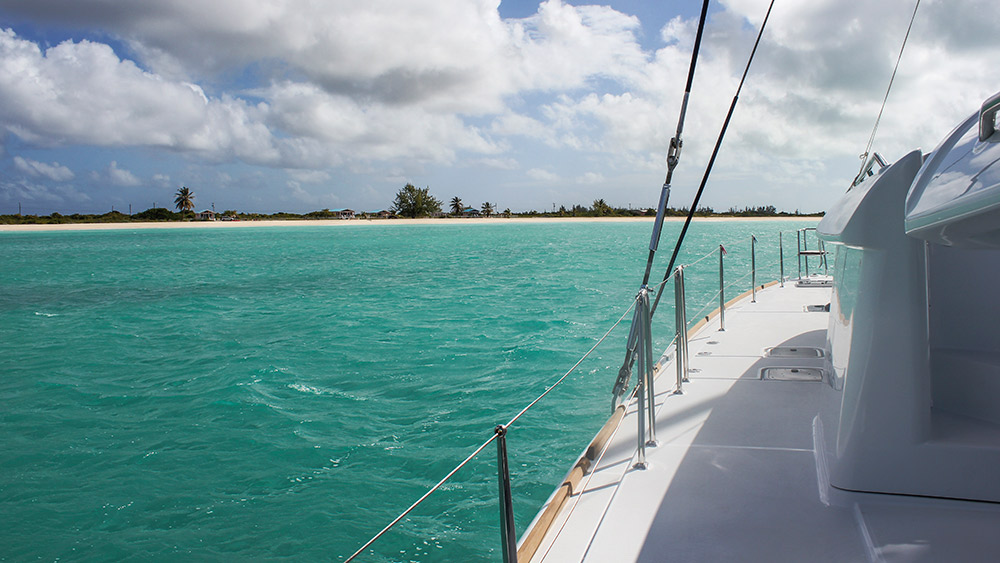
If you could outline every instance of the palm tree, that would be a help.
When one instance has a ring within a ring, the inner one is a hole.
[[[195,208],[193,203],[194,195],[192,191],[185,187],[183,187],[176,191],[175,206],[180,211],[191,211]]]
[[[464,208],[462,200],[458,196],[454,196],[451,201],[451,208],[452,214],[457,215],[461,214]]]
[[[494,209],[493,205],[489,202],[484,202],[482,205],[482,209],[481,211],[484,216],[489,217],[494,213]]]

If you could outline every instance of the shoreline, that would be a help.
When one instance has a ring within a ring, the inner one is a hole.
[[[371,225],[484,225],[507,224],[582,223],[652,222],[655,217],[526,217],[524,218],[430,218],[408,219],[348,219],[229,221],[151,222],[38,224],[0,224],[0,232],[84,231],[143,229],[164,229],[276,227],[315,226],[333,227]],[[703,222],[746,221],[818,221],[822,217],[790,216],[779,216],[775,217],[696,217],[694,221]],[[684,217],[666,217],[663,222],[682,222]]]

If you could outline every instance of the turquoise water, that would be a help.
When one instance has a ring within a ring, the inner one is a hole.
[[[296,226],[268,228],[0,233],[0,542],[3,559],[134,560],[342,560],[387,523],[570,367],[627,309],[643,273],[650,222],[565,224]],[[509,430],[517,529],[523,530],[606,417],[627,331],[627,321],[580,368]],[[368,561],[423,561],[499,559],[495,448],[491,446],[384,538],[365,556]],[[786,231],[786,257],[794,247],[794,229],[816,222],[695,222],[681,261],[691,262],[725,242],[730,282],[748,273],[750,233],[758,236],[758,282],[777,278],[777,231]],[[714,256],[688,269],[689,315],[694,315],[717,289],[719,264]],[[653,324],[658,348],[667,345],[672,329],[672,288]],[[655,277],[660,278],[680,223],[666,225]],[[746,277],[728,295],[750,288]]]

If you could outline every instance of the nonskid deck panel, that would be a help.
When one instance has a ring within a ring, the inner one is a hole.
[[[656,397],[658,446],[646,449],[648,469],[634,470],[636,446],[636,410],[630,405],[601,459],[580,478],[553,518],[531,561],[721,560],[805,560],[838,561],[882,560],[898,549],[915,556],[923,553],[967,555],[983,550],[982,544],[971,548],[952,522],[984,532],[978,541],[993,542],[992,549],[1000,551],[1000,541],[985,531],[1000,526],[1000,507],[969,502],[906,498],[838,491],[824,478],[825,464],[813,443],[825,431],[816,416],[832,390],[824,356],[799,357],[768,354],[768,349],[824,349],[829,314],[804,311],[826,289],[788,285],[758,291],[756,304],[742,298],[726,310],[726,331],[718,332],[718,322],[703,322],[690,337],[691,378],[682,395],[673,395],[669,377],[659,378]],[[762,379],[760,374],[767,369],[792,369],[821,374],[821,381],[793,381]],[[671,375],[675,366],[669,358],[659,371]],[[909,528],[899,520],[902,514],[914,524]]]

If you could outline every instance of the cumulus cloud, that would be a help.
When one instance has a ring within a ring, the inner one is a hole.
[[[654,53],[643,52],[636,38],[639,20],[605,6],[572,6],[557,0],[542,1],[533,17],[501,20],[494,0],[448,0],[426,4],[395,0],[329,2],[319,7],[305,0],[280,3],[227,0],[209,3],[145,2],[120,11],[106,0],[38,0],[7,8],[22,15],[102,28],[123,38],[151,72],[116,56],[109,46],[89,42],[63,43],[44,52],[7,31],[2,38],[3,56],[41,79],[51,103],[7,127],[33,141],[152,145],[270,164],[297,162],[310,165],[368,154],[375,160],[407,156],[439,162],[452,162],[456,151],[496,152],[497,144],[462,119],[463,115],[497,114],[491,133],[545,138],[551,145],[583,150],[661,150],[669,135],[695,22],[674,17],[660,31],[665,47]],[[781,132],[822,126],[821,145],[869,122],[906,22],[908,1],[852,6],[830,1],[781,5],[776,9],[749,87],[746,113],[773,126],[754,139],[781,149],[810,149]],[[694,109],[724,106],[766,6],[765,0],[728,0],[710,21]],[[931,50],[944,46],[970,50],[995,41],[988,2],[981,0],[949,9],[944,2],[925,2],[922,15]],[[257,105],[231,95],[209,97],[187,80],[217,76],[253,64],[275,79],[254,93],[266,102]],[[570,91],[591,86],[596,79],[612,80],[626,90],[569,98],[550,106],[546,122],[508,111],[508,98],[530,91]],[[8,118],[44,90],[7,75]],[[105,119],[103,128],[80,118],[75,125],[66,118],[85,105]],[[961,79],[941,59],[932,65],[936,78]],[[579,132],[580,122],[597,118],[602,130]],[[919,81],[924,67],[900,78]],[[295,140],[281,143],[274,131],[291,134]],[[966,29],[978,30],[978,43],[967,39]],[[64,92],[84,93],[81,100],[71,100]],[[551,128],[568,130],[552,136]]]
[[[334,207],[339,203],[340,199],[336,194],[316,194],[304,189],[300,183],[294,180],[289,180],[287,184],[289,195],[295,200],[306,203],[313,206]]]
[[[61,43],[44,51],[35,43],[18,37],[12,30],[2,30],[0,36],[0,95],[6,102],[0,107],[0,121],[8,131],[29,142],[41,145],[81,144],[109,146],[151,146],[200,153],[213,158],[236,156],[255,162],[268,162],[276,158],[272,137],[266,127],[255,117],[256,107],[227,95],[210,100],[198,86],[188,83],[172,82],[142,70],[132,61],[120,59],[108,45],[86,41]]]
[[[880,105],[913,10],[913,3],[901,1],[845,4],[834,1],[791,3],[775,9],[745,92],[747,99],[739,121],[740,131],[752,131],[752,145],[801,158],[827,151],[848,155],[862,151]],[[990,1],[980,0],[958,3],[931,0],[921,3],[880,128],[881,149],[899,155],[918,145],[929,151],[960,119],[983,101],[997,86],[979,78],[973,68],[981,56],[1000,51],[1000,35],[994,31],[1000,23],[1000,13]],[[733,0],[726,2],[730,31],[734,31],[739,20],[759,22],[767,6],[763,0]],[[993,28],[994,33],[976,33],[978,54],[946,48],[971,30],[980,30],[985,25]],[[749,38],[722,40],[717,32],[713,37],[727,57],[737,60]]]
[[[603,175],[599,173],[590,171],[592,172],[587,172],[577,178],[576,181],[580,184],[595,184],[600,183],[606,181]]]
[[[828,159],[850,160],[864,150],[914,6],[910,2],[852,3],[821,1],[777,5],[745,86],[720,158],[721,173],[752,175],[757,181],[769,171],[795,169],[793,164]],[[974,69],[990,66],[985,57],[1000,54],[1000,34],[978,33],[974,47],[958,39],[964,30],[1000,26],[1000,13],[983,0],[966,3],[925,2],[921,7],[874,147],[892,159],[917,146],[929,151],[951,127],[980,104],[997,87]],[[626,84],[625,92],[565,94],[543,106],[544,122],[533,128],[527,120],[505,116],[497,120],[494,130],[507,132],[534,131],[568,149],[609,153],[618,164],[663,170],[662,155],[674,131],[695,21],[674,18],[661,29],[664,43]],[[685,167],[706,162],[766,9],[767,0],[730,0],[709,20],[685,128]],[[835,196],[853,171],[830,167],[811,185]],[[803,178],[783,177],[783,187],[790,189]],[[960,55],[956,44],[967,47]]]
[[[485,167],[500,170],[514,170],[520,167],[517,160],[512,158],[480,158],[471,161],[467,164],[470,166],[477,167]]]
[[[52,204],[81,203],[89,202],[91,199],[89,195],[69,185],[63,184],[52,186],[34,181],[24,179],[17,181],[0,181],[0,201],[10,204],[18,202],[28,202]]]
[[[301,170],[293,169],[287,171],[288,175],[296,182],[301,183],[309,183],[313,184],[330,181],[331,177],[328,172],[317,170]]]
[[[0,31],[0,126],[27,143],[42,146],[92,145],[156,147],[211,163],[234,161],[293,171],[288,189],[302,200],[303,184],[318,183],[331,168],[386,177],[423,170],[426,164],[449,165],[472,162],[507,169],[526,168],[529,179],[553,181],[544,165],[512,160],[518,146],[528,140],[577,159],[576,168],[595,170],[578,181],[663,170],[663,154],[673,134],[696,21],[670,16],[644,50],[639,20],[607,6],[570,5],[559,0],[545,0],[529,18],[501,19],[497,0],[380,0],[183,2],[156,0],[131,4],[125,11],[113,0],[32,0],[3,8],[27,20],[105,32],[128,50],[93,41],[68,41],[45,49],[11,30]],[[817,0],[777,5],[744,90],[718,165],[720,174],[745,178],[801,169],[797,164],[813,162],[820,191],[843,184],[845,172],[829,164],[830,159],[849,159],[863,150],[912,10],[912,1]],[[1000,51],[1000,12],[987,0],[924,0],[875,146],[891,158],[917,145],[929,149],[959,120],[997,87],[986,72]],[[724,0],[710,17],[686,123],[683,167],[706,162],[767,6],[767,0]],[[26,161],[16,169],[50,179]]]
[[[549,171],[543,169],[533,168],[526,172],[527,176],[533,179],[541,181],[554,181],[560,178],[559,176]]]
[[[453,162],[457,151],[462,150],[481,153],[494,153],[499,149],[477,129],[466,125],[458,115],[437,113],[417,108],[408,108],[359,102],[347,96],[329,93],[318,86],[306,83],[287,82],[274,85],[262,92],[271,102],[270,120],[274,127],[296,137],[318,145],[320,154],[331,155],[339,161],[347,158],[382,160],[397,158],[406,158],[420,161]]]
[[[16,168],[20,171],[34,177],[42,177],[57,182],[65,182],[73,179],[75,175],[68,167],[61,165],[57,162],[49,164],[25,158],[16,155],[13,159]]]
[[[168,187],[172,185],[170,176],[165,174],[158,174],[153,175],[151,179],[153,183],[160,187]]]
[[[141,184],[141,180],[128,170],[120,168],[119,169],[117,161],[111,161],[106,171],[107,178],[114,185],[122,187],[133,187]]]
[[[555,142],[555,138],[552,136],[551,131],[542,121],[525,115],[509,111],[493,120],[490,126],[490,132],[497,135],[504,136],[523,136],[545,140],[551,144]]]
[[[120,11],[105,0],[40,0],[7,8],[31,18],[105,29],[126,41],[148,72],[132,61],[119,58],[109,46],[88,41],[66,42],[45,51],[7,30],[0,38],[0,57],[17,62],[7,67],[21,70],[0,75],[1,95],[12,101],[2,118],[10,131],[36,144],[84,143],[110,145],[148,145],[201,153],[208,158],[239,158],[256,164],[314,166],[367,156],[372,159],[409,158],[439,162],[453,162],[456,151],[495,153],[498,146],[461,116],[501,113],[508,97],[532,90],[554,91],[582,87],[596,77],[628,80],[646,57],[634,39],[639,20],[606,7],[567,5],[558,0],[543,2],[534,17],[502,21],[495,0],[450,0],[428,3],[388,0],[361,3],[345,0],[321,5],[302,0],[280,3],[222,1],[209,3],[144,2]],[[272,80],[251,93],[265,101],[256,105],[229,94],[210,97],[192,83],[249,65],[263,68]]]
[[[497,10],[498,0],[442,0],[434,2],[414,2],[407,0],[335,0],[318,4],[310,0],[290,0],[282,2],[223,0],[207,3],[156,1],[137,3],[125,11],[109,0],[35,0],[6,7],[12,11],[31,18],[104,29],[128,40],[133,49],[152,70],[169,77],[184,72],[189,77],[213,75],[250,64],[280,62],[270,70],[287,65],[329,92],[393,104],[429,103],[450,111],[474,112],[495,111],[503,107],[503,96],[523,89],[576,87],[593,75],[618,75],[645,57],[633,38],[639,24],[637,19],[603,6],[570,6],[558,0],[543,1],[534,17],[502,21]]]

